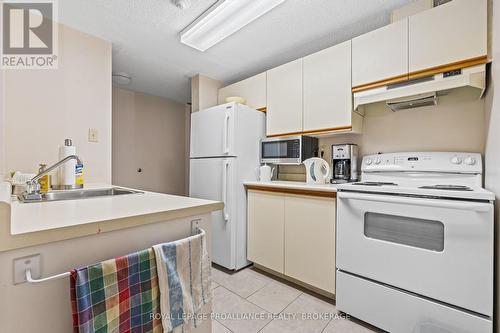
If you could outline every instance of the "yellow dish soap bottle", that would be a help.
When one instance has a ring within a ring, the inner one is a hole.
[[[83,164],[76,164],[75,171],[75,177],[76,177],[75,181],[76,185],[80,185],[83,186],[84,184],[83,166]]]
[[[40,191],[42,192],[46,192],[50,191],[51,186],[50,185],[50,176],[47,174],[46,174],[38,180],[38,181],[40,185]],[[47,165],[45,164],[39,164],[40,168],[39,169],[39,173],[45,171]]]

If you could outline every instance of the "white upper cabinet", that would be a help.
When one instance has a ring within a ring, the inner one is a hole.
[[[299,59],[267,71],[267,136],[294,133],[302,132],[302,117],[303,95],[302,91],[303,77],[303,59]]]
[[[398,79],[408,74],[408,18],[406,18],[368,33],[352,39],[352,87],[357,87],[390,79]]]
[[[266,99],[266,73],[264,72],[254,76],[219,89],[218,96],[218,103],[222,104],[226,103],[225,100],[226,97],[230,97],[237,96],[246,99],[246,104],[250,107],[256,109],[260,109],[266,107],[267,104]]]
[[[416,72],[436,67],[475,59],[487,56],[487,0],[454,0],[445,4],[409,17],[409,69],[410,73]]]
[[[326,130],[337,129],[351,126],[352,116],[351,68],[351,40],[337,45],[318,52],[303,58],[303,96],[304,100],[303,119],[303,131]]]

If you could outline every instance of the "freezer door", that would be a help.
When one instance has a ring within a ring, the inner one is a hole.
[[[214,212],[212,218],[212,261],[220,265],[229,269],[235,269],[235,230],[232,222],[234,218],[235,203],[234,182],[235,158],[206,158],[204,159],[191,159],[190,170],[190,184],[189,193],[191,197],[224,202],[224,210],[220,211]]]
[[[191,118],[191,158],[208,157],[212,157],[235,156],[234,149],[234,142],[235,104],[227,104],[192,113]]]

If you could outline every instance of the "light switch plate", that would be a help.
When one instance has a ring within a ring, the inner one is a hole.
[[[14,284],[20,284],[26,282],[26,270],[29,269],[31,270],[31,274],[34,279],[40,278],[41,274],[41,257],[39,253],[34,255],[28,256],[20,258],[14,259],[13,263],[14,265]]]
[[[88,133],[88,142],[98,143],[98,130],[94,128],[89,128]]]

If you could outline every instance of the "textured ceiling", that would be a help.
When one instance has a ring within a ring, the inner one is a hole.
[[[414,0],[288,0],[279,6],[205,52],[201,52],[179,43],[179,32],[213,4],[217,0],[192,0],[192,7],[181,11],[168,0],[59,0],[59,15],[61,23],[113,42],[113,70],[127,72],[132,76],[132,83],[126,88],[133,90],[164,97],[183,103],[190,101],[189,77],[200,73],[227,83],[231,83],[300,57],[346,40],[389,23],[390,11]]]

